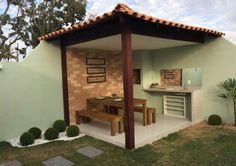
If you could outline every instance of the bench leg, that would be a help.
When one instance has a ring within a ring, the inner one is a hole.
[[[91,119],[87,117],[83,117],[83,122],[86,123],[90,122],[91,120]]]
[[[154,111],[152,117],[152,122],[155,123],[156,123],[156,111]]]
[[[111,122],[111,136],[115,136],[115,127],[116,129],[115,121],[113,119]]]
[[[153,114],[152,113],[148,111],[148,115],[147,120],[149,122],[147,122],[149,126],[152,122]]]
[[[91,120],[91,119],[86,117],[80,116],[80,115],[76,113],[76,124],[78,125],[82,122],[87,123],[85,122],[90,122]]]
[[[118,122],[119,126],[119,133],[123,133],[124,129],[124,126],[123,119],[122,119]]]
[[[143,112],[143,126],[146,126],[147,124],[147,109],[144,109]]]

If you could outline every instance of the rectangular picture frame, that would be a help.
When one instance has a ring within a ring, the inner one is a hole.
[[[174,69],[164,69],[164,73],[174,73]]]
[[[166,74],[165,72],[164,77],[164,79],[174,79],[174,74]]]
[[[105,58],[88,58],[87,56],[86,61],[86,65],[105,65]]]
[[[102,76],[88,76],[87,79],[87,83],[97,83],[106,82],[106,76],[104,75]]]
[[[87,70],[87,74],[105,74],[106,72],[106,68],[104,67],[87,67],[86,72]]]

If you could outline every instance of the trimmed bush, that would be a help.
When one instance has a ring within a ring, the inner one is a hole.
[[[64,120],[58,120],[54,122],[53,127],[55,128],[60,132],[64,132],[66,129],[66,124]]]
[[[210,115],[208,119],[208,124],[211,125],[221,125],[222,124],[222,120],[220,116],[215,114],[211,115]]]
[[[32,133],[35,137],[35,139],[37,139],[41,137],[41,133],[42,133],[40,129],[36,127],[34,127],[30,129],[29,130],[28,132]]]
[[[26,146],[30,145],[34,143],[35,137],[32,133],[28,132],[23,133],[20,137],[20,142],[22,146]]]
[[[79,130],[78,126],[74,125],[70,126],[67,128],[67,133],[66,133],[68,137],[74,137],[79,135]]]
[[[44,134],[46,140],[53,140],[58,138],[59,136],[59,131],[55,128],[48,128]]]
[[[3,141],[1,142],[0,143],[0,154],[4,152],[5,150],[9,149],[10,146],[11,148],[11,144],[9,142]]]

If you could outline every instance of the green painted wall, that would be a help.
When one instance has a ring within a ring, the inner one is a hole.
[[[185,86],[196,86],[194,87],[202,86],[202,69],[200,68],[195,67],[197,68],[183,68],[182,73],[182,85]],[[191,84],[188,84],[189,83]]]
[[[39,46],[32,51],[23,62],[17,63],[3,63],[3,70],[0,70],[0,141],[18,136],[31,127],[37,126],[44,130],[52,125],[53,122],[57,119],[63,119],[63,107],[62,86],[61,69],[60,48],[59,42],[53,42],[49,43],[45,42],[41,42]]]
[[[147,93],[142,90],[143,88],[149,86],[152,82],[153,69],[152,68],[152,57],[149,51],[141,50],[143,51],[134,51],[133,54],[133,68],[136,69],[141,69],[141,84],[139,85],[134,84],[134,96],[137,98],[144,98],[149,99],[149,100],[147,100],[148,103],[146,104],[150,105],[153,103],[148,101],[150,101],[150,98],[150,94]]]
[[[224,122],[233,122],[233,104],[222,99],[217,97],[220,92],[216,86],[219,81],[223,81],[229,77],[233,77],[236,78],[236,46],[225,39],[221,38],[212,39],[208,38],[205,43],[201,44],[171,48],[151,51],[148,52],[148,58],[151,54],[151,63],[150,60],[141,63],[145,63],[143,71],[144,71],[143,76],[147,71],[147,75],[150,72],[145,70],[146,66],[152,66],[152,82],[160,82],[160,69],[171,68],[191,68],[198,67],[202,69],[202,110],[206,119],[210,114],[216,113],[222,116]],[[148,95],[149,105],[156,107],[159,112],[163,111],[162,110],[162,94],[151,92],[153,93],[147,93]],[[137,53],[134,53],[134,60],[137,55]],[[142,88],[137,89],[135,86],[135,90],[142,90]],[[139,94],[142,92],[135,92],[135,94]],[[145,54],[141,55],[145,57]],[[145,79],[143,81],[147,82]]]

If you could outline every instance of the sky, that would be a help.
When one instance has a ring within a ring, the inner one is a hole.
[[[88,13],[92,13],[96,15],[99,15],[109,11],[113,10],[117,3],[123,3],[127,5],[136,11],[160,18],[181,23],[204,27],[212,29],[226,33],[225,39],[226,38],[235,44],[236,44],[236,0],[105,0],[107,1],[101,0],[88,0],[87,11]]]
[[[95,15],[99,15],[109,11],[113,10],[115,6],[119,3],[123,3],[127,5],[136,11],[160,18],[181,23],[204,27],[209,28],[226,33],[225,39],[226,38],[235,44],[236,44],[236,0],[87,0],[88,2],[87,9],[87,13],[91,13]],[[0,0],[0,14],[5,6],[5,0]],[[9,12],[13,13],[16,12],[14,8]]]

